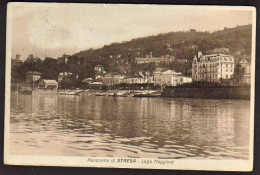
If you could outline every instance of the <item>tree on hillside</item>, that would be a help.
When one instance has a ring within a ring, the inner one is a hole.
[[[30,54],[28,57],[19,68],[19,70],[18,71],[22,79],[25,80],[26,78],[26,73],[29,71],[36,71],[41,72],[42,66],[42,60],[38,57],[33,56],[33,54]]]
[[[241,64],[238,63],[235,67],[234,72],[234,80],[236,84],[240,85],[241,84],[241,80],[242,76],[243,75],[245,70],[241,65]]]

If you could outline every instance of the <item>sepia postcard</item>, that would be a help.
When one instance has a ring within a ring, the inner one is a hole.
[[[231,171],[253,171],[254,110],[255,62],[256,12],[255,7],[233,6],[146,5],[142,4],[87,4],[65,3],[16,3],[8,3],[7,20],[5,113],[4,163],[10,165],[61,166],[152,169]]]

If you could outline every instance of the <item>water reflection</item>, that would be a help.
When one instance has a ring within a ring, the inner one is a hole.
[[[249,131],[249,101],[225,100],[185,99],[159,98],[123,98],[87,96],[75,96],[41,95],[30,95],[12,95],[11,100],[11,154],[37,155],[94,156],[142,157],[177,158],[193,158],[232,159],[236,158],[241,159],[248,159]]]

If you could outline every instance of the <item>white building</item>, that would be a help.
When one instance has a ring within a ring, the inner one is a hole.
[[[159,57],[153,57],[151,52],[148,56],[147,54],[146,57],[137,57],[136,56],[135,61],[137,64],[141,64],[156,63],[156,64],[163,63],[169,63],[174,62],[175,59],[174,56],[172,56],[168,55]]]
[[[136,77],[138,76],[134,77],[129,77],[125,79],[126,84],[144,84],[145,82],[144,78],[140,77]]]
[[[29,71],[28,73],[27,71],[26,78],[27,83],[35,82],[41,79],[42,73],[35,71]]]
[[[125,76],[124,75],[116,74],[118,75],[113,75],[114,79],[114,84],[117,85],[124,83]]]
[[[69,77],[72,76],[72,73],[68,72],[60,72],[58,76],[58,83],[61,83],[65,77]]]
[[[201,81],[214,82],[218,82],[222,79],[227,80],[233,78],[234,70],[234,60],[233,56],[230,55],[218,54],[202,55],[202,53],[198,51],[198,55],[195,55],[192,65],[192,77],[193,81]]]
[[[39,84],[40,88],[47,89],[57,89],[58,87],[58,82],[55,80],[42,79]]]
[[[161,69],[157,68],[153,74],[154,78],[154,85],[160,85],[161,87],[161,77],[162,73]]]
[[[192,78],[191,77],[187,77],[181,74],[183,73],[179,72],[176,72],[172,70],[168,70],[164,72],[162,72],[159,70],[154,72],[154,83],[155,85],[166,86],[175,86],[180,85],[186,83],[190,83],[192,82]]]
[[[101,65],[96,65],[94,68],[94,69],[96,73],[100,73],[103,74],[104,72],[104,67]]]

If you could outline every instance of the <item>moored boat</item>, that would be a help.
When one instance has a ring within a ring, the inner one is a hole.
[[[134,92],[134,96],[132,97],[160,97],[161,95],[162,94],[156,91],[137,91],[139,92]]]
[[[123,91],[117,91],[119,92],[115,92],[113,96],[116,97],[127,97],[127,93]]]

